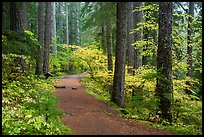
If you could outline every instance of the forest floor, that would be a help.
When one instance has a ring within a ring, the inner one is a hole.
[[[119,116],[120,112],[111,108],[111,106],[89,94],[85,93],[85,88],[80,82],[80,80],[83,75],[72,75],[68,76],[64,76],[62,79],[57,79],[56,85],[62,88],[56,88],[56,92],[58,99],[59,97],[60,102],[58,106],[61,110],[65,111],[66,115],[62,119],[63,123],[71,127],[73,135],[173,135],[168,131],[164,130],[155,128],[141,123],[136,120],[130,119],[125,118],[121,116]],[[61,87],[65,86],[65,88]]]

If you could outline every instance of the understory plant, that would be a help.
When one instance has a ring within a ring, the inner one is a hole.
[[[185,94],[185,89],[190,87],[185,83],[190,80],[187,76],[182,79],[178,79],[173,76],[173,100],[171,110],[173,121],[171,124],[164,119],[160,119],[159,121],[150,121],[151,117],[156,117],[158,112],[158,104],[159,98],[155,96],[156,78],[160,76],[158,75],[155,67],[149,65],[145,65],[137,69],[135,75],[129,75],[126,71],[125,82],[125,107],[123,108],[115,107],[122,112],[125,117],[137,119],[145,122],[148,124],[158,127],[168,129],[177,134],[190,134],[194,135],[198,134],[202,134],[202,100],[194,94],[190,95]],[[82,81],[85,84],[87,92],[108,103],[114,105],[110,100],[111,96],[113,76],[113,72],[108,72],[107,67],[106,56],[102,54],[102,51],[98,50],[96,45],[91,45],[91,48],[79,48],[79,50],[76,50],[75,53],[81,60],[85,62],[87,69],[90,74],[89,77],[84,78]],[[192,84],[196,84],[197,80],[191,80]]]

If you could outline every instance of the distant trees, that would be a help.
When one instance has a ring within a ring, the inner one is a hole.
[[[159,75],[157,79],[156,90],[156,94],[159,98],[159,109],[161,110],[163,117],[169,120],[169,122],[172,122],[172,115],[170,110],[172,102],[172,98],[173,94],[172,89],[173,91],[172,82],[172,2],[160,2],[159,5],[159,29],[158,42],[157,61],[157,71]]]
[[[121,107],[124,107],[124,94],[125,76],[125,57],[126,53],[125,49],[126,43],[127,29],[127,25],[126,21],[127,17],[127,2],[118,2],[117,5],[117,24],[116,43],[116,51],[115,68],[114,75],[113,88],[111,98],[111,100]]]

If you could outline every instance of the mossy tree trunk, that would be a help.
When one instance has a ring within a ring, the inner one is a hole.
[[[134,69],[138,69],[141,65],[142,67],[142,57],[140,52],[141,48],[137,47],[140,45],[136,45],[135,54]],[[137,29],[139,27],[138,24],[140,22],[142,22],[142,15],[143,15],[142,11],[135,11],[133,17],[134,15],[134,29]],[[142,39],[142,30],[141,28],[134,34],[134,38],[135,42],[143,40]],[[138,7],[143,6],[143,2],[134,2],[133,8],[135,9],[136,8],[140,8]]]
[[[106,30],[107,44],[107,50],[108,64],[108,69],[109,71],[113,71],[112,58],[112,53],[111,46],[112,48],[111,43],[111,26],[110,22],[107,21],[106,24]]]
[[[117,24],[116,43],[116,52],[115,69],[114,74],[113,89],[111,99],[114,102],[119,106],[122,107],[124,107],[124,94],[125,76],[125,55],[126,49],[125,47],[126,43],[127,29],[127,25],[126,21],[127,17],[127,2],[118,2],[117,5]]]
[[[156,90],[156,94],[159,98],[160,102],[159,103],[159,109],[161,110],[163,118],[168,119],[170,123],[171,121],[172,123],[172,115],[170,111],[171,107],[173,94],[172,89],[172,41],[172,2],[160,2],[159,5],[159,29],[158,42],[157,61],[157,71],[159,75],[157,79]]]

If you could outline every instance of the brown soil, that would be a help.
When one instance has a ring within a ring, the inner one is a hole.
[[[155,128],[138,122],[137,120],[129,119],[119,116],[119,112],[115,110],[105,103],[86,93],[84,86],[80,82],[80,77],[84,77],[81,75],[74,75],[70,76],[66,76],[63,78],[57,80],[56,85],[63,88],[56,88],[56,92],[58,97],[60,101],[58,107],[63,110],[67,114],[62,119],[64,124],[69,126],[72,130],[74,135],[171,135],[173,134],[165,130]],[[65,88],[62,87],[65,86]]]

